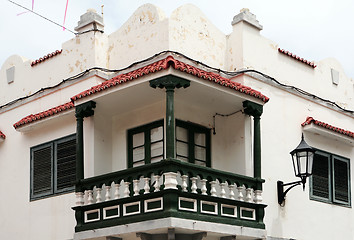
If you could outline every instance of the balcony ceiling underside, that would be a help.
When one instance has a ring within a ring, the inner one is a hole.
[[[211,112],[223,114],[228,114],[242,109],[242,103],[246,100],[254,101],[262,105],[262,101],[257,101],[252,97],[212,83],[205,80],[201,80],[196,77],[192,77],[182,73],[178,73],[174,72],[173,74],[191,81],[191,83],[189,87],[185,89],[181,88],[175,90],[174,99],[175,97],[175,104],[182,102],[196,108],[200,108]],[[163,101],[166,99],[165,89],[155,89],[149,86],[149,81],[161,76],[166,75],[167,70],[164,74],[153,74],[131,82],[126,83],[120,87],[106,91],[102,94],[98,94],[85,100],[94,100],[97,104],[96,113],[101,113],[108,117],[138,109],[141,109],[152,104]]]

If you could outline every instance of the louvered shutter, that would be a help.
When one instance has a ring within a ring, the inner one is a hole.
[[[333,181],[334,189],[334,201],[341,203],[349,203],[349,175],[348,177],[349,162],[347,161],[342,160],[336,157],[333,157],[333,173],[334,177]]]
[[[56,191],[61,191],[73,187],[74,183],[76,179],[76,137],[71,137],[70,139],[66,139],[57,142],[55,146],[56,160],[56,177],[55,175],[56,183]]]
[[[53,146],[52,144],[48,144],[43,146],[32,149],[32,196],[40,196],[53,193],[52,184],[52,155],[53,149],[52,151]]]
[[[320,197],[320,198],[329,200],[330,196],[329,189],[330,191],[329,185],[330,187],[329,168],[329,156],[316,153],[314,157],[313,167],[312,184],[312,196]]]

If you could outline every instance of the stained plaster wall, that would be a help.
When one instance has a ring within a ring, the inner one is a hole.
[[[334,101],[343,107],[350,109],[354,109],[354,81],[346,75],[342,67],[338,61],[334,59],[327,59],[315,61],[316,69],[310,66],[284,54],[278,52],[278,44],[262,36],[259,30],[247,23],[241,22],[233,26],[233,32],[229,35],[228,40],[227,60],[229,65],[226,69],[231,70],[243,69],[254,69],[262,72],[276,79],[284,84],[295,86],[308,92],[329,100]],[[339,85],[332,84],[331,71],[332,68],[339,72]],[[252,87],[252,82],[247,82],[246,85]]]
[[[264,38],[254,28],[242,22],[234,26],[231,34],[225,37],[216,29],[193,6],[188,10],[183,7],[171,14],[170,19],[165,18],[162,12],[149,4],[138,10],[121,29],[109,36],[98,33],[88,33],[63,43],[63,53],[33,67],[30,66],[30,61],[18,56],[12,56],[3,65],[0,71],[0,105],[46,86],[53,85],[90,67],[99,66],[113,68],[125,67],[135,61],[151,56],[160,51],[168,49],[179,51],[211,66],[228,70],[250,68],[262,71],[284,83],[297,86],[302,89],[337,102],[350,109],[354,108],[353,80],[348,78],[337,61],[329,59],[319,61],[314,69],[278,52],[278,45]],[[309,200],[309,188],[307,183],[304,193],[299,187],[289,192],[285,207],[279,207],[276,200],[276,180],[282,180],[287,182],[295,180],[290,159],[289,152],[297,146],[302,132],[301,123],[309,116],[353,131],[353,118],[311,102],[304,98],[292,95],[254,79],[242,78],[241,82],[260,91],[271,99],[265,106],[261,121],[262,141],[262,175],[265,180],[263,198],[267,205],[265,221],[268,235],[275,237],[293,237],[297,239],[349,239],[354,235],[351,228],[354,218],[353,209]],[[24,186],[19,192],[16,187],[6,189],[8,198],[16,208],[8,208],[6,203],[0,206],[2,215],[11,216],[0,224],[10,231],[0,231],[0,238],[37,239],[69,239],[73,237],[74,213],[70,208],[74,202],[74,195],[70,194],[29,202],[29,148],[38,144],[71,134],[76,131],[74,120],[40,128],[28,133],[19,133],[13,129],[12,124],[24,116],[44,110],[63,103],[73,95],[99,82],[96,78],[76,85],[71,88],[0,114],[1,129],[7,136],[6,140],[0,144],[0,169],[7,174],[0,174],[0,181],[6,183],[15,183]],[[126,130],[164,117],[164,101],[135,111],[116,116],[111,119],[94,118],[85,120],[85,134],[93,134],[94,146],[87,155],[88,163],[85,172],[88,176],[112,170],[120,170],[126,168]],[[217,119],[217,126],[222,126],[212,138],[212,151],[213,167],[220,169],[230,169],[236,173],[251,172],[253,167],[239,159],[250,159],[251,149],[243,145],[240,139],[248,137],[251,123],[250,118],[243,115],[236,115],[226,119]],[[305,131],[305,137],[310,145],[354,160],[353,147]],[[198,117],[194,117],[195,109],[184,104],[176,105],[176,117],[186,120],[191,119],[195,122],[210,127],[212,123],[212,113],[202,110]],[[15,65],[15,81],[9,85],[6,81],[6,69]],[[332,85],[330,68],[338,69],[340,78],[339,85]],[[235,160],[227,161],[225,155],[235,155]],[[15,221],[21,231],[12,231]],[[234,161],[245,170],[235,168]],[[225,138],[220,138],[222,132],[229,135]],[[231,148],[231,143],[235,143],[236,148]],[[182,28],[187,23],[188,30]],[[233,130],[228,133],[227,126]],[[354,175],[352,167],[350,176]],[[192,16],[183,12],[188,11]]]

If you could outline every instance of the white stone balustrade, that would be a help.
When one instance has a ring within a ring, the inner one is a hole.
[[[219,182],[218,180],[210,181],[206,179],[201,179],[196,176],[180,175],[173,172],[163,173],[163,177],[158,175],[153,175],[150,177],[142,177],[139,179],[135,179],[130,182],[121,181],[116,183],[114,182],[110,185],[103,185],[100,187],[96,187],[91,190],[87,190],[84,192],[76,192],[76,206],[80,206],[108,201],[121,198],[121,196],[125,198],[131,196],[130,187],[132,183],[132,195],[137,196],[141,194],[148,194],[152,192],[159,192],[161,187],[164,186],[163,189],[179,189],[183,192],[188,192],[196,194],[208,195],[214,197],[226,198],[241,201],[258,204],[262,203],[262,190],[255,190],[251,188],[246,188],[244,185],[238,186],[234,183],[229,185],[227,182]]]

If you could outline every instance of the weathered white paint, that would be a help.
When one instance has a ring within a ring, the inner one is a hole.
[[[165,50],[173,50],[213,67],[233,71],[244,69],[255,69],[275,78],[282,83],[295,86],[325,99],[333,101],[347,109],[354,110],[354,81],[346,76],[340,64],[334,58],[316,61],[316,69],[278,52],[278,45],[262,36],[259,30],[242,21],[235,24],[231,33],[227,36],[217,29],[195,6],[188,5],[177,8],[168,19],[162,11],[149,3],[139,8],[121,28],[109,35],[97,32],[84,33],[62,44],[62,53],[32,67],[31,60],[15,55],[8,58],[0,68],[0,105],[33,93],[42,88],[54,85],[91,67],[119,69]],[[182,228],[192,231],[208,231],[208,239],[216,239],[225,235],[235,235],[249,239],[263,238],[267,235],[276,238],[315,239],[351,239],[354,234],[353,228],[354,214],[353,209],[309,200],[309,188],[307,183],[304,193],[299,187],[289,191],[284,208],[278,205],[276,195],[276,181],[295,182],[289,152],[298,145],[303,128],[299,125],[309,116],[344,129],[354,130],[353,115],[345,114],[336,108],[297,94],[293,91],[284,89],[256,74],[250,74],[232,78],[271,97],[269,103],[265,104],[261,122],[262,154],[262,176],[266,181],[262,191],[251,192],[242,186],[222,186],[224,196],[241,200],[249,199],[267,204],[265,221],[266,231],[219,224],[177,219],[162,219],[143,223],[85,232],[75,235],[76,239],[95,238],[121,233],[129,239],[135,239],[134,233],[138,228],[142,231],[171,227]],[[0,239],[73,239],[75,222],[74,213],[71,208],[75,203],[75,194],[71,193],[29,202],[30,148],[37,145],[74,133],[77,129],[73,111],[26,126],[26,131],[17,131],[11,126],[23,117],[49,109],[69,101],[72,96],[111,77],[100,73],[92,74],[64,84],[53,90],[47,91],[0,110],[0,130],[6,134],[6,139],[0,143],[0,180],[6,187],[15,184],[19,187],[8,187],[6,195],[16,198],[5,198],[0,207],[0,216],[7,216],[1,227],[6,231],[0,231]],[[140,81],[128,83],[117,90],[109,90],[97,97],[93,96],[86,99],[98,101],[95,115],[84,120],[85,154],[85,177],[126,169],[127,163],[127,130],[165,117],[165,90],[149,88],[147,80],[173,71],[167,70],[144,77]],[[175,118],[196,123],[209,128],[213,128],[213,117],[215,113],[228,114],[242,109],[242,100],[257,100],[243,94],[235,93],[203,80],[174,71],[176,75],[192,80],[190,88],[175,90]],[[216,135],[212,135],[212,167],[253,177],[253,147],[253,119],[239,112],[228,117],[216,116]],[[304,131],[306,140],[311,146],[354,160],[354,152],[351,140],[330,131],[312,130],[308,126]],[[127,196],[129,183],[115,183],[110,190],[111,199]],[[14,81],[8,85],[6,70],[15,66]],[[339,72],[339,84],[332,84],[331,68]],[[221,188],[216,180],[212,185],[212,194],[216,195]],[[101,199],[107,199],[105,194],[109,186],[104,187]],[[186,190],[186,180],[181,180],[182,188]],[[78,204],[82,203],[81,195],[78,195]],[[354,170],[351,166],[351,180],[354,175]]]

